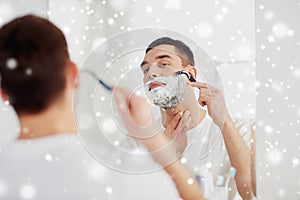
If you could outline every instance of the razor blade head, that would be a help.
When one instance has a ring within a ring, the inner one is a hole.
[[[196,81],[187,71],[181,70],[182,71],[178,71],[177,70],[176,75],[181,75],[182,74],[186,75],[188,79],[192,82],[196,82]]]

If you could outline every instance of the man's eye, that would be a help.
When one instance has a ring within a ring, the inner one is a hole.
[[[167,66],[169,64],[165,63],[161,63],[160,65],[159,63],[159,67],[163,68]]]
[[[149,68],[147,68],[143,70],[143,72],[144,74],[149,72]]]

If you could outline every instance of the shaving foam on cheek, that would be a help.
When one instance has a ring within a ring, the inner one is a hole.
[[[164,109],[173,107],[179,103],[183,101],[186,91],[187,87],[186,78],[182,75],[177,75],[179,76],[175,76],[161,77],[155,78],[147,82],[144,87],[147,96],[151,101],[154,104]],[[163,84],[163,86],[160,86],[150,90],[149,88],[150,88],[151,83],[155,83],[153,82],[158,82]]]

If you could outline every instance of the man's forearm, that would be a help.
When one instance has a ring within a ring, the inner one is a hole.
[[[240,134],[230,116],[228,115],[225,120],[225,122],[222,128],[222,133],[231,164],[237,171],[235,178],[236,183],[238,191],[244,200],[251,199],[251,156],[250,151]]]
[[[166,172],[171,176],[174,182],[181,197],[185,200],[205,200],[205,199],[199,185],[193,177],[188,171],[180,162],[181,161],[177,160],[175,162],[165,168]]]
[[[185,200],[204,200],[204,197],[200,187],[190,172],[186,169],[184,165],[181,164],[177,154],[176,155],[176,150],[174,146],[170,144],[170,140],[162,133],[143,141],[143,143],[151,154],[155,161],[159,163],[170,176],[175,184],[178,191],[181,197]]]

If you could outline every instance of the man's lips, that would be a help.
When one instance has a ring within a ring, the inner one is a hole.
[[[149,84],[149,91],[150,91],[158,87],[166,86],[165,85],[165,84],[161,82],[153,82]]]

